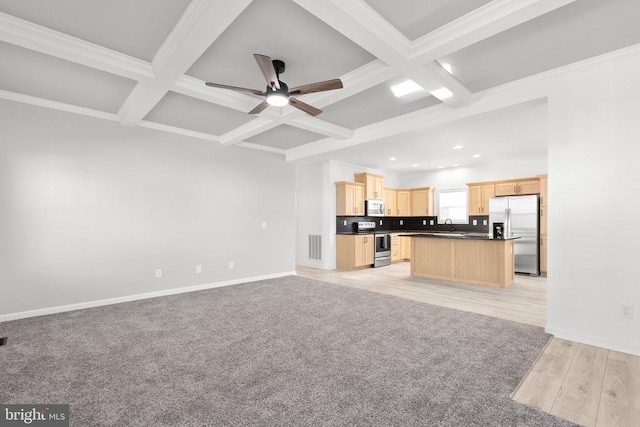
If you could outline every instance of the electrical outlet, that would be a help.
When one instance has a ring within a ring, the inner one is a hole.
[[[472,222],[473,225],[476,226],[477,226],[477,221],[475,218]]]
[[[484,226],[488,225],[486,218],[484,221],[483,219],[483,224]]]
[[[628,319],[633,319],[633,306],[631,305],[621,305],[620,310],[620,317]]]
[[[228,266],[229,269],[234,269],[234,263],[233,261],[229,261]]]
[[[262,222],[262,229],[266,229],[267,228],[267,224],[266,222]]]
[[[400,225],[403,225],[403,220],[401,220],[399,221]]]
[[[382,225],[383,223],[383,221],[381,220],[379,220],[379,225]]]
[[[162,270],[163,269],[156,269],[155,272],[155,276],[157,279],[161,278],[163,273]]]
[[[422,223],[423,226],[426,226],[426,220],[423,220]]]
[[[197,265],[196,268],[196,274],[201,274],[202,272],[202,265]]]
[[[433,226],[434,224],[434,220],[430,220],[429,223],[430,226]]]
[[[343,226],[347,226],[347,220],[344,220],[343,222]]]

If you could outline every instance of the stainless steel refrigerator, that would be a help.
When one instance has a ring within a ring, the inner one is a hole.
[[[539,199],[538,195],[495,197],[489,200],[489,229],[492,234],[494,221],[504,223],[505,236],[520,237],[514,241],[515,253],[515,273],[527,273],[533,275],[539,275]]]

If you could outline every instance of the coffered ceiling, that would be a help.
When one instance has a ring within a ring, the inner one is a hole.
[[[505,156],[528,156],[546,152],[546,136],[537,129],[514,145],[499,136],[499,122],[538,123],[544,115],[544,102],[529,100],[494,105],[491,112],[473,110],[481,96],[499,86],[640,43],[640,2],[633,0],[401,0],[390,2],[382,0],[142,0],[55,0],[0,0],[0,98],[119,122],[124,126],[140,126],[202,139],[218,144],[235,144],[283,154],[290,162],[329,158],[402,173],[415,173],[416,164],[426,171],[451,162],[449,150],[453,141],[462,141],[483,155],[472,162],[493,161]],[[246,114],[263,100],[259,97],[205,86],[205,81],[264,90],[265,82],[253,57],[254,52],[285,61],[286,69],[280,78],[291,87],[336,78],[343,79],[344,89],[299,96],[300,100],[325,111],[315,118],[291,107],[269,107],[259,115]],[[424,89],[407,97],[395,98],[389,87],[410,78]],[[392,166],[381,163],[381,159],[398,154],[412,159]],[[448,98],[435,92],[444,87],[452,94]]]

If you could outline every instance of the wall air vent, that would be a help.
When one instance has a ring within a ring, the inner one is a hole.
[[[321,235],[309,235],[309,259],[322,260]]]

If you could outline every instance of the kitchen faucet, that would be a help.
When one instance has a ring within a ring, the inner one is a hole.
[[[444,223],[445,224],[453,224],[451,219],[447,218]]]

